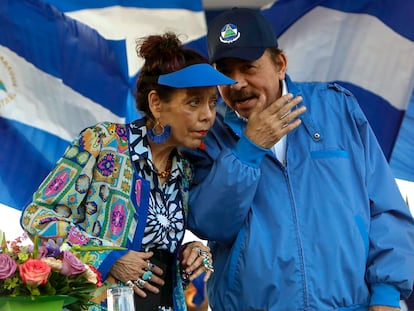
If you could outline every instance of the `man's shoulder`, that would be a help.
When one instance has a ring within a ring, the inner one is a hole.
[[[308,112],[314,114],[327,113],[341,115],[347,112],[345,111],[351,112],[359,108],[358,101],[351,91],[339,83],[335,82],[301,82],[296,84],[299,91],[299,94],[303,96],[305,105],[307,106]]]
[[[112,133],[116,132],[116,129],[122,129],[124,132],[126,129],[126,124],[116,123],[108,121],[101,121],[97,123],[89,126],[82,130],[85,131],[95,131],[101,133]]]
[[[308,82],[296,82],[294,83],[297,87],[299,89],[304,93],[315,92],[333,92],[343,94],[347,96],[353,96],[352,92],[338,82],[327,82],[312,81]]]

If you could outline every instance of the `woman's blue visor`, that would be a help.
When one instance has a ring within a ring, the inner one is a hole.
[[[158,84],[178,88],[203,87],[215,86],[220,85],[229,85],[237,83],[233,80],[219,72],[210,65],[206,63],[199,64],[191,65],[177,71],[166,74],[160,75],[158,79]]]

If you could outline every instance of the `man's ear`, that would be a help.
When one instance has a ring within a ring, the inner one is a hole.
[[[160,118],[161,106],[161,101],[158,94],[155,90],[151,90],[148,95],[148,98],[149,108],[155,120],[159,119]]]
[[[283,53],[279,53],[277,57],[277,66],[278,76],[279,80],[284,80],[287,69],[287,58],[285,54]]]

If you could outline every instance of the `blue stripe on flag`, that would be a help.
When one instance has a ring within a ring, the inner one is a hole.
[[[203,11],[203,9],[201,1],[187,0],[158,0],[154,1],[142,0],[117,0],[119,1],[111,0],[73,0],[69,1],[55,0],[46,0],[45,2],[53,5],[63,12],[67,12],[81,10],[86,9],[103,8],[111,6],[134,7],[153,9],[181,9],[185,8],[194,11]]]
[[[401,110],[396,109],[381,97],[358,86],[344,81],[335,81],[339,84],[351,91],[358,99],[359,104],[363,111],[369,121],[370,125],[377,137],[379,137],[379,143],[387,158],[390,159],[394,144],[399,132],[400,127],[404,114]]]
[[[324,2],[324,0],[297,0],[293,1],[287,0],[279,0],[273,5],[268,9],[262,11],[263,14],[268,20],[272,25],[276,35],[278,37],[283,33],[291,26],[300,18],[309,11],[320,4]]]
[[[363,13],[375,16],[396,32],[409,39],[414,41],[413,23],[414,13],[414,1],[400,0],[381,0],[349,1],[327,0],[329,1],[324,1],[322,5],[329,8],[351,13]]]
[[[399,132],[397,141],[394,147],[390,163],[392,169],[394,173],[397,178],[406,180],[414,182],[414,163],[413,159],[414,151],[414,89],[413,91],[411,100],[407,110]]]
[[[351,13],[363,13],[372,15],[378,18],[397,32],[409,39],[414,41],[414,36],[412,23],[414,11],[414,1],[398,0],[384,0],[380,1],[376,0],[345,1],[335,0],[278,0],[272,7],[263,11],[263,13],[269,20],[272,24],[278,37],[302,16],[312,9],[319,5],[329,8]]]
[[[68,142],[57,137],[51,134],[21,123],[0,117],[0,136],[2,139],[0,157],[0,202],[9,206],[19,209],[23,208],[31,200],[34,189],[40,185],[41,181],[45,178],[56,159],[62,155],[68,144]]]

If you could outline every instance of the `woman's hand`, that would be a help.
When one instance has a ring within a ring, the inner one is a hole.
[[[209,247],[200,242],[197,241],[188,243],[182,246],[184,248],[181,250],[180,263],[182,268],[189,277],[189,281],[193,281],[195,279],[204,272],[206,273],[203,279],[205,283],[214,271],[212,263],[212,257]]]
[[[161,277],[164,273],[162,269],[150,262],[153,252],[143,252],[129,251],[128,253],[116,261],[110,270],[110,274],[116,279],[125,283],[134,289],[135,293],[140,296],[145,298],[147,296],[146,291],[154,292],[155,294],[159,293],[159,288],[153,285],[161,286],[165,284]]]

